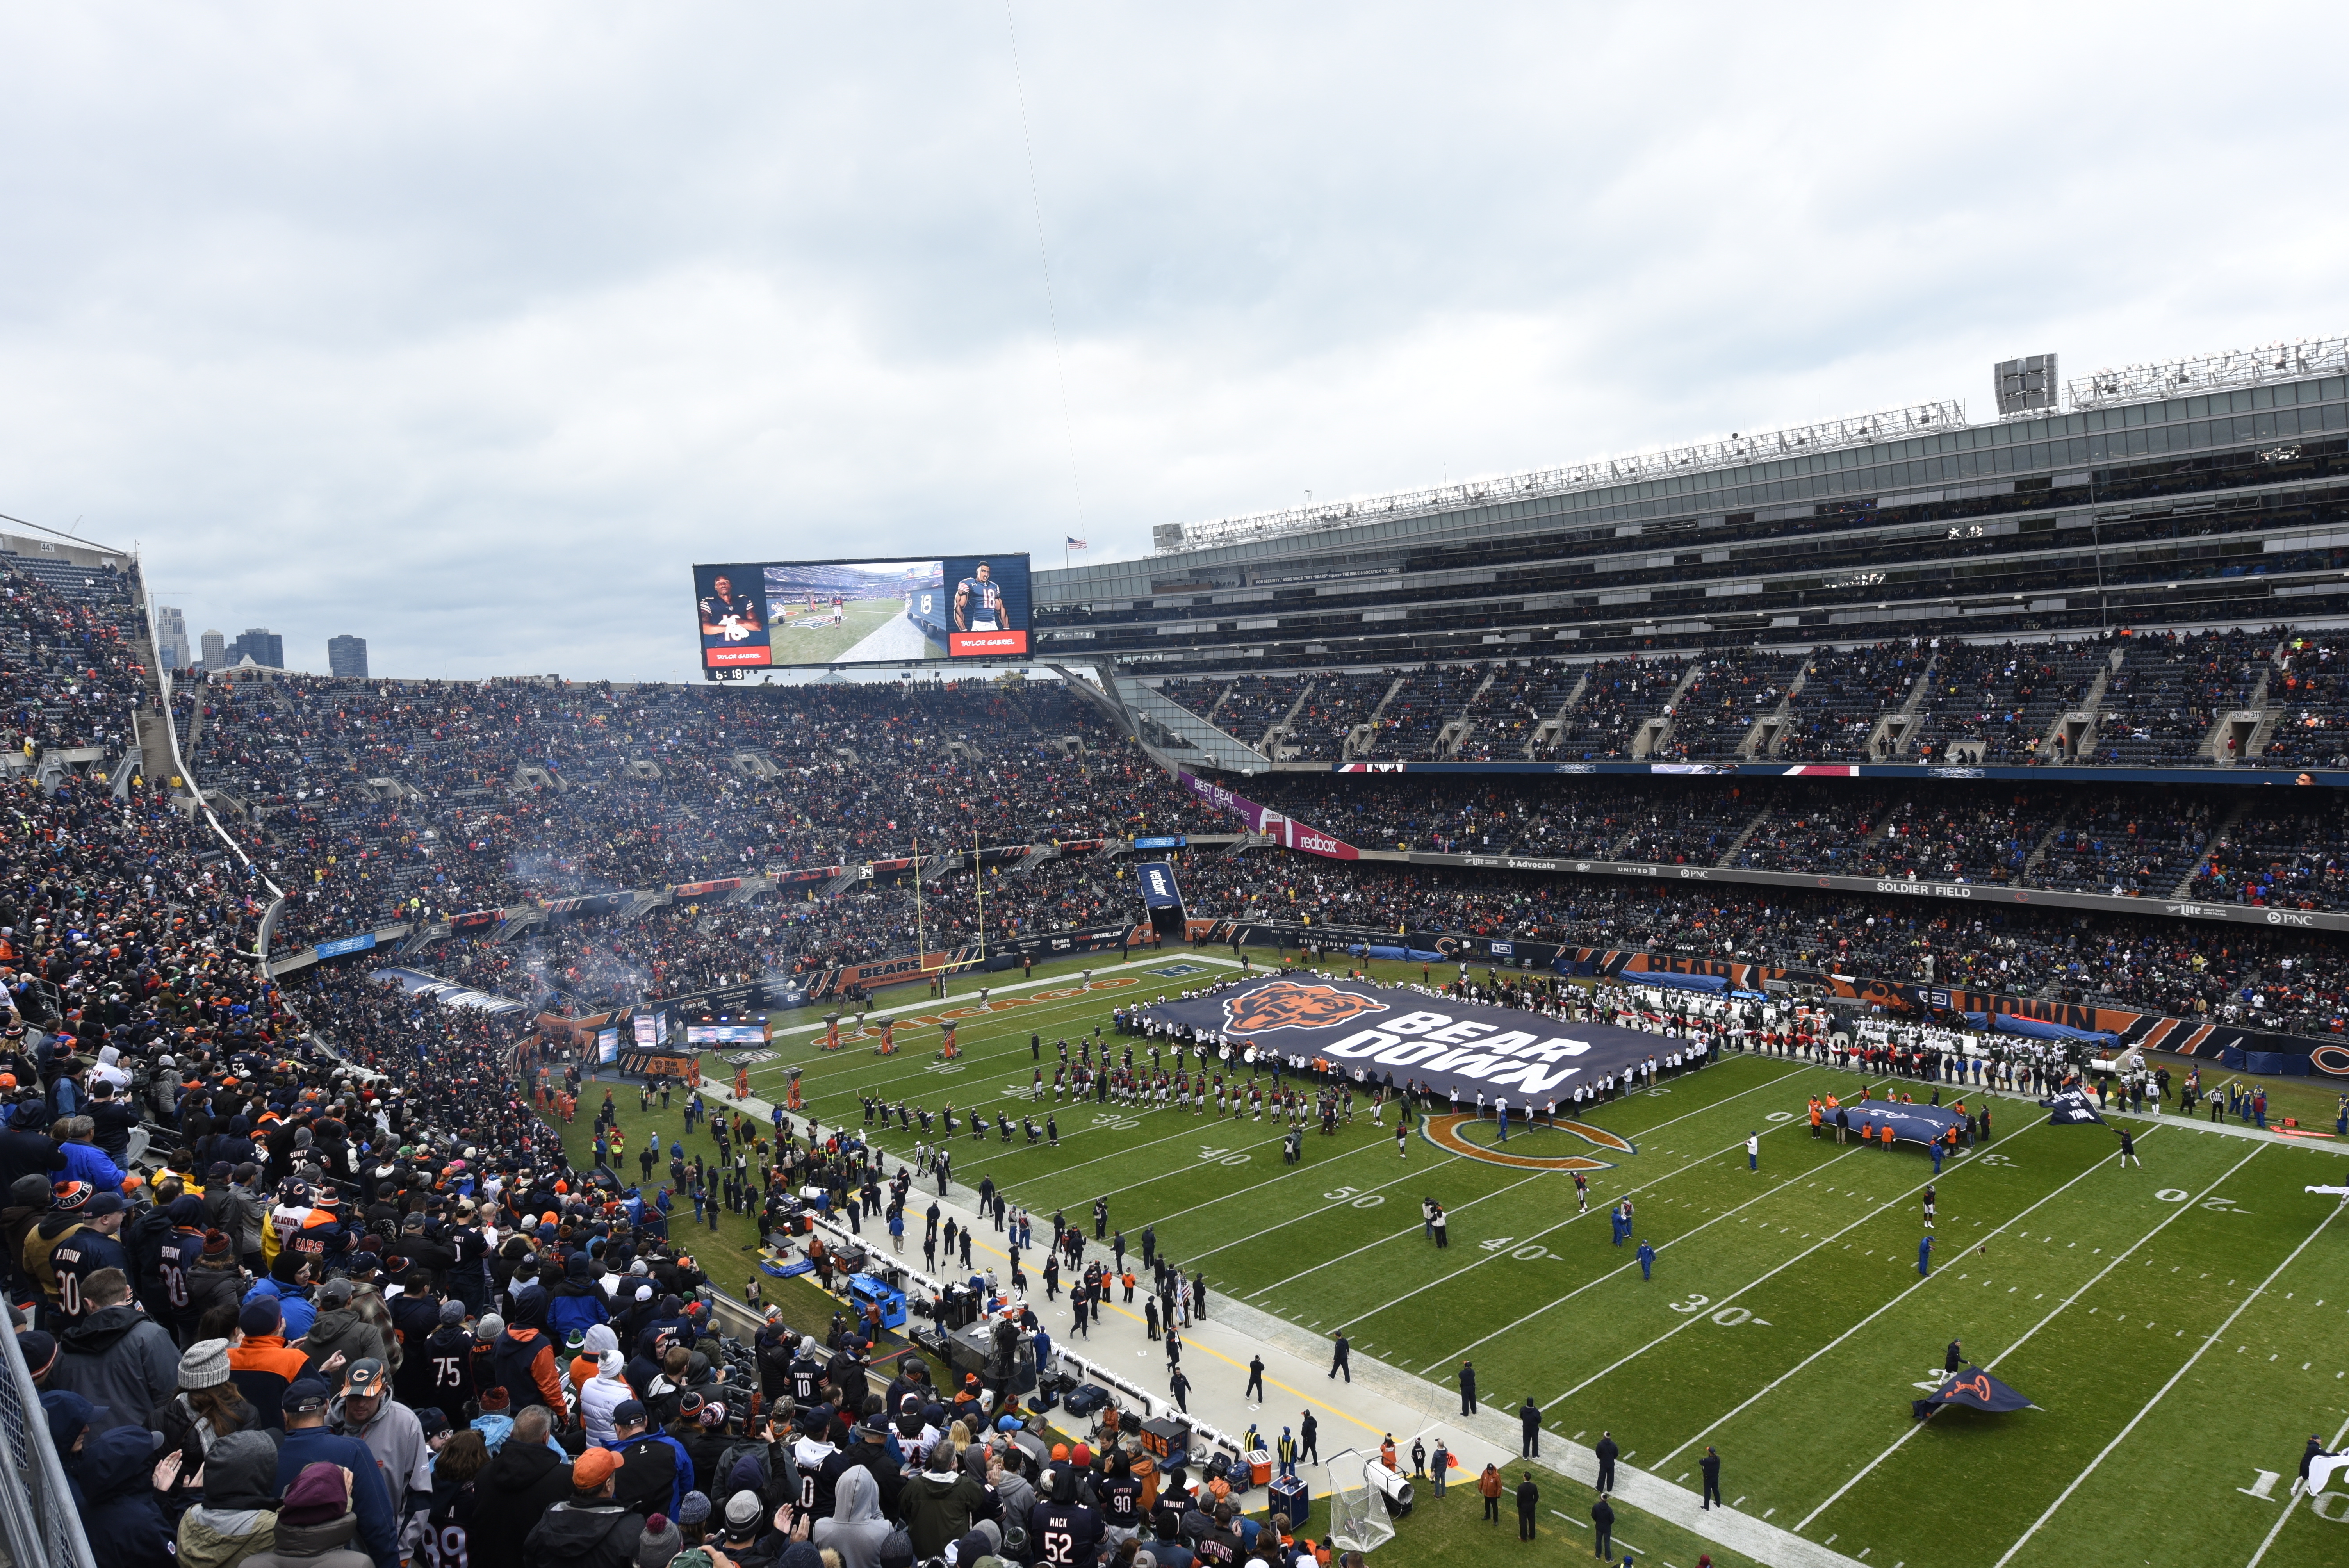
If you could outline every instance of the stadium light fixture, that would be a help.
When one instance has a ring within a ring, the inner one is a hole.
[[[1867,444],[1966,421],[1962,403],[1942,400],[1744,436],[1741,430],[1717,440],[1494,478],[1447,482],[1436,488],[1352,499],[1201,522],[1153,525],[1153,545],[1157,553],[1246,542],[1433,514],[1475,506],[1504,493],[1515,496],[1558,495],[1636,482],[1669,473],[1733,468],[1770,459]]]
[[[2085,409],[2189,391],[2199,392],[2261,384],[2267,381],[2349,372],[2349,337],[2337,336],[2275,344],[2104,370],[2069,383],[2066,389],[2073,407]]]

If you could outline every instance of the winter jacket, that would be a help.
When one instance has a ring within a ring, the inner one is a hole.
[[[604,1353],[595,1377],[579,1390],[579,1408],[589,1442],[600,1446],[612,1446],[616,1436],[611,1414],[620,1403],[636,1397],[624,1377],[626,1360],[616,1348]]]
[[[244,1305],[264,1297],[278,1302],[283,1320],[283,1336],[288,1343],[304,1339],[315,1325],[317,1310],[305,1287],[298,1287],[270,1277],[264,1277],[255,1283],[242,1298]]]
[[[475,1478],[476,1506],[469,1529],[469,1557],[484,1563],[513,1564],[522,1553],[523,1545],[547,1509],[571,1496],[571,1469],[564,1457],[541,1445],[502,1444]]]
[[[522,1555],[523,1568],[631,1568],[645,1525],[644,1517],[606,1501],[585,1505],[567,1500],[550,1508],[526,1539]]]
[[[375,1568],[368,1555],[353,1545],[358,1521],[355,1513],[347,1513],[326,1524],[294,1526],[280,1522],[275,1526],[274,1547],[245,1558],[242,1568]]]
[[[233,1433],[217,1439],[205,1458],[202,1502],[182,1513],[177,1532],[178,1561],[182,1568],[235,1568],[253,1553],[273,1550],[276,1511],[276,1444],[265,1430]]]
[[[261,1221],[264,1205],[258,1194],[249,1188],[233,1183],[227,1188],[227,1196],[220,1215],[220,1227],[229,1238],[232,1249],[241,1256],[258,1254],[262,1251]]]
[[[286,1431],[279,1453],[276,1479],[280,1496],[308,1464],[321,1461],[334,1464],[351,1472],[351,1499],[357,1523],[357,1547],[372,1559],[376,1568],[399,1568],[400,1554],[397,1540],[398,1524],[373,1454],[361,1440],[332,1434],[320,1426]],[[287,1552],[287,1527],[280,1523],[278,1553]],[[326,1542],[318,1550],[342,1545],[351,1538],[346,1536],[342,1541]]]
[[[290,1348],[282,1336],[249,1336],[229,1349],[230,1379],[258,1413],[261,1423],[271,1429],[283,1429],[282,1402],[285,1387],[303,1372],[307,1359],[301,1351]]]
[[[536,1328],[509,1328],[500,1336],[489,1359],[497,1383],[517,1411],[526,1405],[542,1405],[560,1415],[563,1409],[563,1376],[554,1369],[554,1348]]]
[[[152,1442],[150,1434],[137,1426],[119,1426],[89,1435],[81,1452],[72,1457],[72,1470],[81,1488],[85,1505],[83,1522],[97,1568],[171,1568],[172,1532],[151,1484]]]
[[[657,1511],[677,1518],[686,1492],[694,1490],[695,1472],[691,1457],[678,1439],[665,1432],[657,1430],[602,1445],[622,1457],[622,1470],[616,1483],[616,1501],[647,1514]]]
[[[206,1311],[218,1305],[239,1302],[245,1283],[243,1275],[232,1255],[222,1266],[202,1263],[185,1274],[185,1284],[188,1298],[184,1319],[192,1340],[194,1328]]]
[[[546,1315],[546,1330],[551,1340],[566,1344],[570,1334],[609,1321],[605,1295],[591,1282],[568,1276],[555,1285],[551,1295]]]
[[[130,1302],[88,1313],[59,1335],[60,1354],[45,1387],[75,1392],[105,1409],[96,1429],[124,1426],[145,1427],[155,1410],[171,1398],[177,1387],[179,1351],[171,1335]]]
[[[974,1510],[983,1507],[988,1501],[984,1489],[968,1476],[956,1471],[926,1471],[906,1482],[900,1495],[901,1511],[917,1559],[942,1554],[947,1543],[960,1539],[968,1531]],[[941,1443],[934,1449],[931,1463],[952,1463],[949,1447]]]
[[[338,1349],[344,1356],[343,1370],[367,1357],[389,1362],[390,1348],[388,1337],[376,1325],[350,1307],[321,1311],[300,1346],[308,1358],[308,1369],[315,1374]]]
[[[893,1528],[880,1512],[876,1479],[860,1465],[844,1472],[836,1483],[834,1514],[813,1523],[811,1539],[816,1546],[837,1551],[843,1568],[879,1568],[880,1548]]]

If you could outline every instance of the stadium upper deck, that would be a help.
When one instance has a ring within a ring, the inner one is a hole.
[[[1036,573],[1040,655],[1049,660],[1113,662],[1133,675],[1423,665],[1503,654],[1586,658],[1761,645],[1789,650],[1904,637],[2038,639],[2128,628],[2306,626],[2349,612],[2349,341],[2321,344],[2075,381],[2069,412],[1967,426],[1956,404],[1931,405],[1612,463],[1160,531],[1162,550],[1143,560]]]

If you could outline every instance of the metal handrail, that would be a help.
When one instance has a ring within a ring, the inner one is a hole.
[[[5,1367],[0,1367],[0,1428],[6,1435],[8,1464],[0,1468],[0,1539],[5,1539],[10,1560],[16,1564],[45,1564],[48,1568],[96,1568],[84,1527],[72,1504],[72,1491],[53,1444],[38,1393],[14,1333],[0,1333],[5,1343]]]

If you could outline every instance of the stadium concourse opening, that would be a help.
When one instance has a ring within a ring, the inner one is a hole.
[[[488,1407],[545,1402],[567,1453],[626,1410],[604,1367],[770,1305],[816,1345],[716,1350],[683,1446],[746,1442],[747,1388],[792,1395],[811,1472],[868,1401],[917,1448],[955,1416],[1031,1488],[1056,1461],[1000,1428],[989,1377],[959,1413],[946,1318],[1001,1315],[1040,1367],[1023,1411],[1088,1444],[1094,1499],[1120,1496],[1136,1461],[1164,1487],[1177,1435],[1200,1458],[1322,1422],[1309,1531],[1381,1443],[1528,1469],[1578,1532],[1605,1491],[1621,1534],[1665,1561],[1992,1564],[2026,1546],[2056,1558],[2329,1563],[2344,1494],[2288,1482],[2312,1432],[2338,1448],[2349,1340],[2334,1189],[2348,1121],[2349,383],[2332,346],[2257,372],[2221,364],[2071,388],[2058,405],[1971,427],[1940,405],[1644,463],[1181,531],[1149,559],[1012,577],[1009,557],[933,558],[863,597],[751,562],[696,578],[697,644],[728,672],[799,639],[829,664],[878,634],[1030,639],[1024,673],[765,687],[162,671],[136,557],[73,542],[0,552],[1,757],[17,844],[1,920],[23,1223],[60,1246],[13,1259],[67,1392],[87,1371],[84,1311],[122,1312],[184,1375],[276,1396],[270,1325],[442,1348],[471,1383],[392,1392],[463,1429]],[[922,1338],[858,1327],[840,1257],[902,1274]],[[1967,1367],[2036,1401],[1998,1422],[1910,1411]],[[1482,1523],[1428,1478],[1396,1539],[1464,1552]],[[2147,1510],[2141,1478],[2189,1445],[2201,1462],[2163,1482],[2183,1507]],[[611,1368],[634,1394],[688,1397],[665,1365]],[[614,1335],[601,1367],[554,1354],[572,1328]],[[1142,1430],[1070,1413],[1089,1383]],[[111,1418],[186,1437],[171,1401]],[[929,1364],[939,1407],[893,1377]]]

